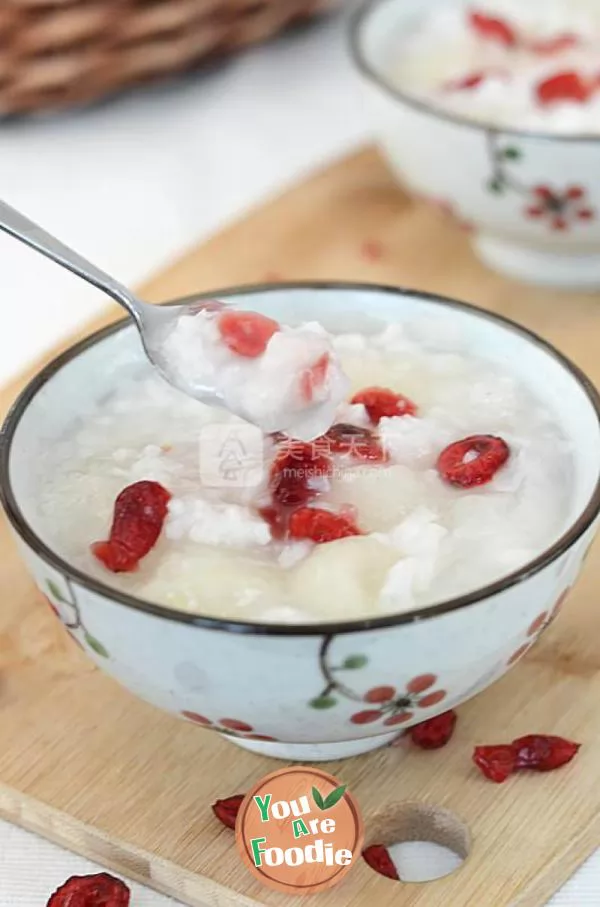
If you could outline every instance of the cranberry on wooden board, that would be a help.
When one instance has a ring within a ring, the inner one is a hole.
[[[115,500],[113,519],[108,540],[92,543],[91,550],[95,557],[103,563],[106,568],[113,572],[130,572],[136,569],[140,560],[148,554],[156,544],[166,518],[171,494],[159,483],[151,481],[141,481],[128,486],[122,490]]]
[[[362,244],[360,248],[360,256],[366,261],[372,263],[379,262],[383,258],[384,252],[383,244],[378,239],[367,239]]]
[[[490,780],[496,783],[503,783],[516,769],[516,756],[513,747],[510,745],[498,745],[476,746],[473,755],[473,760],[482,773]]]
[[[473,755],[473,761],[487,778],[497,783],[502,783],[512,774],[520,770],[531,770],[539,772],[552,771],[569,763],[576,755],[580,748],[579,744],[561,737],[551,735],[531,734],[514,740],[509,744],[476,746]]]
[[[571,741],[557,736],[532,734],[514,740],[512,744],[516,754],[516,769],[530,769],[542,772],[551,771],[564,765],[571,761],[580,749],[580,744]]]
[[[217,819],[225,826],[231,829],[235,829],[236,820],[239,810],[244,798],[245,794],[237,794],[224,799],[220,799],[213,803],[211,808]]]
[[[456,711],[450,710],[412,727],[409,731],[412,741],[418,746],[423,749],[430,750],[441,748],[447,744],[453,735],[457,719]]]
[[[130,890],[124,882],[105,872],[86,876],[74,876],[70,878],[53,893],[47,903],[47,907],[129,907],[130,901]]]
[[[366,863],[376,872],[388,878],[399,881],[399,877],[396,868],[386,847],[381,844],[374,844],[365,848],[362,852],[362,856]]]

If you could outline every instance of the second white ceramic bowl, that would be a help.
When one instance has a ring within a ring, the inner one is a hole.
[[[402,38],[419,15],[451,2],[467,7],[469,0],[366,0],[352,18],[350,29],[351,50],[376,117],[378,141],[394,172],[414,193],[428,198],[452,212],[466,228],[472,230],[475,250],[490,267],[520,280],[563,288],[600,288],[600,136],[579,136],[547,135],[487,127],[419,102],[393,84],[389,74],[394,56],[400,54]]]

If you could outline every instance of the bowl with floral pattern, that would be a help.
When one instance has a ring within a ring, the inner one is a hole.
[[[446,0],[365,0],[351,19],[350,40],[352,57],[360,75],[367,105],[374,115],[376,136],[383,154],[397,178],[410,192],[439,206],[472,235],[473,248],[483,262],[496,271],[525,282],[559,288],[600,289],[600,135],[528,130],[473,119],[413,95],[389,73],[402,51],[402,41],[423,14],[447,7]],[[467,0],[452,0],[468,14],[474,5]]]
[[[319,760],[349,757],[388,744],[403,730],[469,699],[512,669],[556,617],[578,575],[597,526],[600,507],[600,402],[597,393],[577,368],[543,340],[504,318],[456,301],[395,288],[348,284],[298,284],[223,291],[219,296],[285,322],[300,306],[308,318],[326,312],[329,319],[367,314],[388,324],[420,315],[449,317],[459,330],[474,337],[483,354],[507,362],[549,407],[560,399],[560,427],[573,449],[573,493],[565,529],[555,543],[521,568],[481,589],[425,607],[371,618],[305,624],[244,622],[168,608],[124,592],[75,567],[54,549],[39,518],[35,491],[44,448],[60,441],[70,426],[86,417],[131,372],[146,362],[135,328],[129,321],[113,325],[76,344],[44,368],[22,392],[3,425],[0,449],[0,484],[3,504],[24,562],[40,592],[40,607],[47,607],[96,665],[142,699],[207,733],[219,733],[249,751],[290,760]]]

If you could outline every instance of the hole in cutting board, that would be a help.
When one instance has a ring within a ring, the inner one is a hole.
[[[466,861],[471,849],[471,835],[468,826],[451,811],[433,805],[414,802],[390,804],[386,812],[376,817],[368,837],[368,844],[384,844],[397,871],[400,881],[422,883],[442,878],[457,870]]]
[[[410,841],[392,845],[388,849],[401,881],[405,882],[422,883],[436,880],[444,877],[456,871],[463,863],[464,859],[449,848],[431,842],[421,841]]]

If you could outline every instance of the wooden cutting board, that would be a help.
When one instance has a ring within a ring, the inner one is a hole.
[[[278,764],[243,752],[225,740],[170,717],[136,700],[88,662],[39,600],[2,523],[0,578],[0,815],[195,907],[235,905],[289,905],[291,899],[261,887],[240,864],[231,833],[214,821],[209,806],[216,798],[243,791]],[[347,782],[364,810],[367,838],[388,805],[409,799],[446,807],[465,819],[474,837],[471,856],[459,871],[437,882],[403,886],[374,874],[361,860],[341,885],[318,896],[324,907],[357,907],[364,904],[416,907],[539,907],[600,842],[600,786],[596,780],[600,746],[600,663],[596,590],[600,579],[600,557],[597,547],[561,618],[517,668],[495,686],[461,708],[458,730],[450,746],[436,753],[393,747],[325,768]],[[330,167],[183,258],[142,290],[153,301],[233,284],[279,279],[343,279],[390,283],[446,293],[516,318],[554,342],[600,383],[597,337],[600,326],[600,296],[562,294],[524,287],[493,275],[476,262],[460,229],[444,215],[403,195],[373,151],[365,151]],[[584,743],[574,764],[554,774],[518,776],[502,787],[486,782],[469,763],[473,744],[506,740],[533,731],[559,733]],[[21,385],[21,380],[0,394],[0,407],[5,411]],[[119,313],[115,305],[102,323]]]

